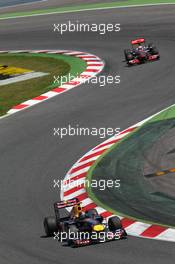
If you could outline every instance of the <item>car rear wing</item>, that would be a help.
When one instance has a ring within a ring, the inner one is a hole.
[[[71,199],[63,201],[56,202],[54,205],[54,208],[61,209],[68,207],[71,207],[79,204],[81,202],[76,198],[72,198],[74,199]]]
[[[143,38],[139,38],[141,39],[132,40],[131,43],[133,45],[143,43],[145,42],[145,39]]]

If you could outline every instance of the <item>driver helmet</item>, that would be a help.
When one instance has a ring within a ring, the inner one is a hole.
[[[143,46],[139,45],[138,48],[139,51],[143,50]]]
[[[79,218],[83,212],[83,210],[81,204],[82,203],[80,203],[76,205],[72,208],[71,213],[71,218]]]

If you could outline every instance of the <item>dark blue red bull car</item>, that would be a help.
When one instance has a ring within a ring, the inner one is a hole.
[[[156,46],[154,46],[152,42],[147,45],[144,38],[139,38],[141,39],[132,40],[131,42],[132,48],[130,49],[125,49],[124,51],[125,59],[128,65],[128,66],[140,64],[150,61],[160,60],[160,55],[158,50]]]
[[[81,203],[77,198],[75,198],[65,201],[61,201],[54,203],[55,216],[45,217],[44,220],[44,227],[46,236],[52,236],[62,242],[72,247],[77,247],[82,246],[99,243],[102,243],[110,241],[119,240],[127,237],[127,234],[121,223],[120,219],[116,216],[109,217],[108,219],[104,219],[97,211],[96,209],[91,209],[86,211],[82,208]],[[69,212],[65,212],[64,208],[70,208]]]

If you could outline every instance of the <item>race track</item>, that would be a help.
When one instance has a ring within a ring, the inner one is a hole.
[[[52,131],[53,127],[59,127],[78,124],[82,127],[120,127],[124,129],[174,103],[174,74],[175,68],[173,54],[174,53],[175,27],[174,20],[175,6],[120,9],[74,13],[69,15],[69,20],[93,23],[121,23],[122,29],[120,33],[109,33],[105,35],[100,35],[96,33],[67,33],[61,37],[53,32],[52,23],[68,22],[68,15],[57,15],[1,21],[0,36],[1,34],[0,49],[69,49],[85,51],[95,54],[106,61],[105,75],[121,75],[121,85],[108,85],[103,88],[96,85],[90,85],[86,84],[36,106],[4,119],[0,119],[0,148],[1,152],[0,159],[1,176],[0,193],[0,205],[1,209],[0,226],[0,264],[7,264],[11,263],[16,264],[30,263],[35,264],[93,263],[146,264],[171,264],[175,262],[174,244],[170,243],[130,237],[126,240],[88,247],[73,249],[65,247],[51,238],[45,238],[42,226],[43,217],[52,213],[52,203],[59,198],[59,190],[53,188],[53,179],[62,179],[73,163],[91,148],[104,140],[94,137],[66,137],[62,140],[54,137]],[[126,68],[123,59],[123,49],[128,47],[129,40],[143,35],[158,46],[161,54],[161,61],[131,68]]]
[[[36,2],[40,2],[43,0],[6,0],[5,2],[2,0],[0,0],[0,8],[5,7],[10,7],[23,4],[30,4]]]

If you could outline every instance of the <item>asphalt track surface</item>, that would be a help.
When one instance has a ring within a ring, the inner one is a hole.
[[[0,0],[0,8],[3,7],[9,7],[13,6],[18,5],[29,3],[39,2],[39,0],[9,0],[3,1],[5,0]]]
[[[30,263],[35,264],[62,263],[111,263],[128,264],[132,263],[155,264],[171,264],[175,262],[174,243],[162,242],[131,237],[127,240],[76,249],[67,248],[50,238],[44,238],[42,222],[44,216],[52,214],[52,203],[59,198],[59,190],[53,188],[53,179],[63,179],[66,172],[75,161],[91,148],[104,140],[94,137],[67,137],[62,140],[54,137],[52,131],[53,127],[58,127],[78,124],[83,127],[119,127],[123,129],[145,118],[174,103],[174,72],[175,68],[173,55],[174,51],[175,31],[174,18],[175,6],[166,6],[162,7],[154,7],[108,10],[69,14],[69,19],[73,21],[107,23],[121,23],[123,30],[119,33],[112,33],[102,36],[96,33],[67,33],[61,37],[56,33],[52,33],[52,23],[66,22],[68,15],[59,15],[1,21],[0,33],[1,37],[0,49],[65,49],[82,50],[96,54],[106,61],[106,67],[104,74],[121,75],[121,85],[108,85],[102,89],[97,85],[90,85],[86,84],[36,106],[4,119],[0,119],[0,148],[1,152],[0,159],[1,176],[0,193],[0,205],[1,209],[0,226],[0,264],[11,263],[16,264]],[[130,39],[143,35],[150,40],[156,43],[161,53],[161,61],[131,68],[127,68],[123,62],[123,49],[127,47]]]

